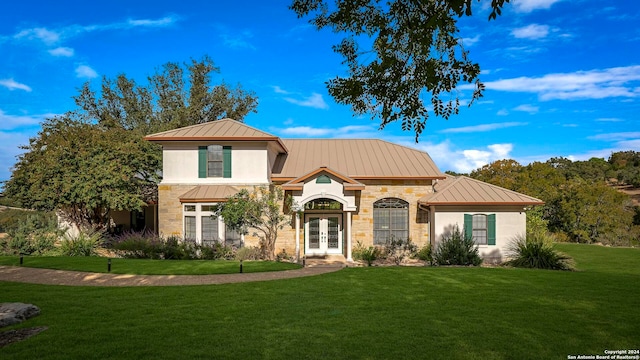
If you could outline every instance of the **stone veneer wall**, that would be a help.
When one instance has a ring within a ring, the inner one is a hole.
[[[183,215],[182,206],[180,202],[179,197],[195,187],[195,185],[162,185],[158,185],[158,217],[159,227],[158,231],[160,235],[165,236],[177,235],[181,237],[183,236]]]
[[[373,245],[373,203],[384,198],[399,198],[409,203],[409,232],[412,242],[421,247],[429,241],[429,225],[426,211],[419,211],[417,203],[419,199],[427,194],[432,192],[431,180],[371,180],[369,181],[362,181],[366,186],[365,190],[361,191],[358,207],[358,212],[353,214],[352,223],[352,243],[354,247],[358,241],[365,246]]]
[[[409,202],[409,229],[411,240],[420,247],[426,244],[429,240],[429,225],[426,212],[418,210],[417,203],[420,198],[427,194],[432,192],[431,180],[362,180],[367,187],[360,192],[357,201],[358,211],[352,214],[352,244],[353,248],[359,242],[366,246],[373,245],[373,203],[378,200],[389,197],[398,198]],[[159,185],[158,189],[159,195],[159,233],[165,235],[183,235],[182,207],[178,197],[197,185]],[[295,219],[293,215],[290,223],[280,230],[275,251],[279,254],[283,249],[290,255],[295,255]],[[301,253],[304,249],[304,215],[300,217],[300,245]],[[245,236],[245,246],[258,246],[258,238],[250,234]],[[346,247],[346,228],[344,232]],[[346,217],[342,226],[346,226]]]

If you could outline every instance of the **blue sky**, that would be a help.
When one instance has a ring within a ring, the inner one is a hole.
[[[37,133],[42,119],[74,109],[73,97],[87,80],[97,89],[103,75],[112,78],[123,72],[140,83],[167,61],[183,62],[209,54],[222,72],[216,79],[254,91],[259,98],[258,113],[246,117],[246,123],[284,138],[380,138],[427,151],[442,170],[467,172],[497,159],[512,158],[524,164],[559,156],[580,160],[595,156],[607,158],[614,151],[640,149],[640,2],[625,0],[514,0],[496,21],[487,21],[489,0],[475,3],[474,17],[460,19],[461,37],[473,60],[480,63],[487,90],[483,99],[448,120],[431,117],[417,145],[412,134],[401,131],[398,123],[379,131],[377,122],[365,117],[353,117],[350,107],[336,104],[328,94],[324,82],[346,72],[341,60],[330,48],[341,38],[328,30],[318,31],[287,8],[289,1],[81,1],[7,1],[0,5],[0,181],[8,179],[20,146]],[[459,94],[465,104],[472,92],[463,86]]]

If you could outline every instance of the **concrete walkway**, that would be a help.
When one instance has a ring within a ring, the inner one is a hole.
[[[53,285],[78,286],[171,286],[225,284],[231,283],[265,281],[312,276],[338,271],[343,267],[336,266],[323,266],[309,267],[293,270],[269,272],[227,274],[211,275],[133,275],[102,273],[94,273],[11,266],[0,266],[0,281]]]

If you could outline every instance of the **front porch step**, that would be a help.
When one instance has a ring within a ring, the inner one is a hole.
[[[307,256],[304,263],[306,267],[344,267],[348,265],[346,258],[342,255],[326,255],[322,256]]]

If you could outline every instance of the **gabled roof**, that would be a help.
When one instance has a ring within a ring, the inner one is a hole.
[[[227,197],[231,196],[237,193],[239,191],[235,187],[226,185],[201,185],[195,187],[179,197],[180,203],[191,202],[222,202],[227,200]]]
[[[400,145],[376,139],[283,139],[284,143],[289,150],[288,154],[279,154],[272,169],[272,181],[288,181],[299,178],[303,174],[309,174],[322,167],[328,168],[349,178],[357,180],[376,179],[444,179],[445,175],[441,172],[427,153]]]
[[[455,177],[451,176],[447,176],[445,180],[440,182],[435,186],[436,192],[424,196],[418,202],[425,205],[529,205],[541,205],[545,203],[542,200],[513,191],[464,176]]]
[[[271,141],[277,144],[281,153],[286,153],[287,149],[280,138],[271,134],[261,131],[236,120],[230,119],[218,120],[176,129],[145,136],[145,140],[154,142],[173,141]]]
[[[283,190],[302,190],[304,185],[304,181],[320,173],[325,172],[330,174],[338,178],[343,181],[343,186],[345,190],[365,190],[365,185],[347,176],[346,176],[324,166],[302,176],[292,180],[282,185]]]

